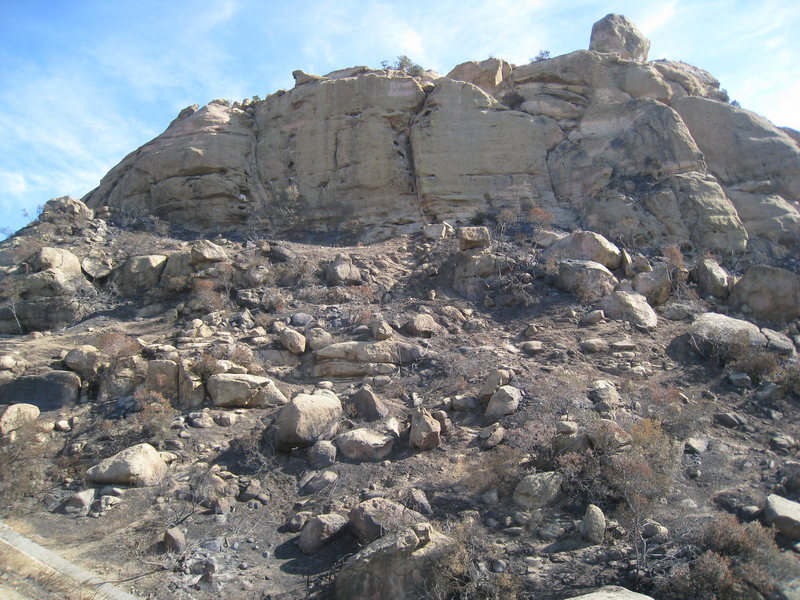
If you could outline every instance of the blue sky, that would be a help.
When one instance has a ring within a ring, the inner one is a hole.
[[[777,124],[800,129],[800,4],[797,0],[648,0],[605,2],[590,0],[397,1],[347,0],[135,0],[0,0],[0,228],[16,229],[27,223],[22,210],[32,211],[49,198],[62,195],[81,196],[97,185],[101,176],[126,155],[161,132],[183,107],[217,98],[241,99],[293,86],[292,71],[299,68],[318,75],[358,63],[376,67],[402,53],[444,75],[459,62],[496,56],[521,65],[546,48],[553,56],[587,47],[592,23],[611,11],[627,15],[652,41],[650,57],[683,60],[709,70],[741,105],[764,115]]]

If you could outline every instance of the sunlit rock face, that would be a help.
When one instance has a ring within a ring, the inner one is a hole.
[[[800,198],[800,148],[789,135],[755,114],[730,106],[717,80],[703,70],[676,61],[645,62],[649,43],[626,18],[610,14],[594,26],[590,48],[516,67],[498,59],[459,64],[444,78],[428,72],[415,78],[398,71],[355,67],[316,77],[297,70],[295,87],[255,102],[231,103],[219,100],[182,111],[165,132],[123,159],[84,200],[92,207],[108,206],[119,216],[154,215],[176,226],[200,233],[258,230],[277,235],[320,233],[346,234],[366,241],[384,239],[440,220],[462,225],[504,212],[524,221],[534,208],[552,215],[553,224],[566,228],[584,227],[616,239],[656,245],[679,240],[707,250],[740,251],[750,243],[767,250],[796,245],[800,216],[794,203]]]

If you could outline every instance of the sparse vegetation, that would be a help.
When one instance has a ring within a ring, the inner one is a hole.
[[[406,55],[401,55],[392,63],[385,61],[380,62],[383,69],[390,69],[402,72],[413,77],[419,77],[423,75],[425,71],[423,67],[416,63]]]

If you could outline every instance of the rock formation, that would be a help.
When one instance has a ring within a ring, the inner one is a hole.
[[[344,233],[368,240],[382,239],[441,220],[463,225],[478,217],[510,211],[524,219],[532,207],[553,213],[555,225],[589,228],[612,238],[653,245],[688,240],[700,249],[740,253],[750,241],[761,250],[797,243],[800,217],[795,204],[800,197],[800,148],[789,135],[757,115],[730,105],[717,80],[703,70],[677,61],[646,62],[649,43],[627,18],[610,14],[593,27],[590,49],[514,67],[498,58],[460,64],[445,77],[415,78],[394,70],[346,69],[320,77],[297,72],[295,88],[276,92],[262,101],[236,103],[220,100],[183,110],[164,133],[127,156],[84,199],[90,207],[108,206],[120,217],[148,214],[195,232],[261,230],[277,235],[315,232]]]

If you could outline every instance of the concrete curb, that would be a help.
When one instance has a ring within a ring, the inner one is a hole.
[[[50,568],[81,585],[90,587],[96,590],[98,599],[119,600],[142,600],[121,590],[106,582],[96,574],[77,566],[38,544],[16,532],[0,520],[0,542],[8,545],[31,560]]]

